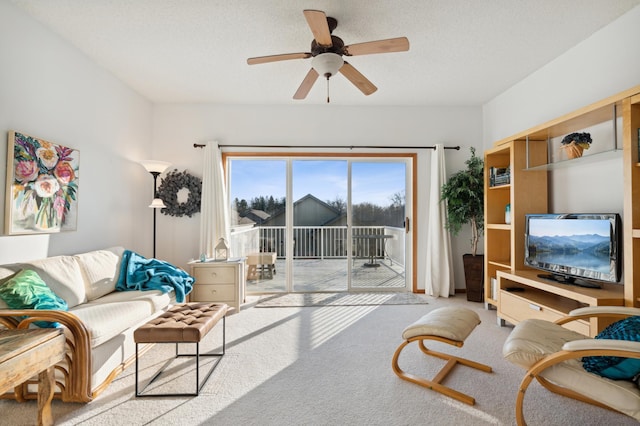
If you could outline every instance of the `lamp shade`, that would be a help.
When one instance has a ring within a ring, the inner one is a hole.
[[[166,206],[161,198],[154,198],[149,206],[151,208],[157,209],[158,208],[166,208]]]
[[[171,163],[162,161],[152,160],[143,160],[139,162],[148,172],[153,173],[162,173],[171,166]]]
[[[323,53],[316,56],[312,60],[311,65],[320,75],[328,78],[336,74],[343,65],[344,61],[341,56],[335,53],[329,53]]]

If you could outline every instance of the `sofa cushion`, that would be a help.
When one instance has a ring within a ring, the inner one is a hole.
[[[91,347],[95,347],[122,333],[123,331],[161,311],[170,305],[173,301],[170,296],[159,291],[130,291],[128,292],[114,292],[95,300],[77,306],[69,310],[81,320],[87,328],[91,336]]]
[[[66,311],[68,308],[66,302],[56,295],[42,280],[35,271],[28,270],[21,270],[10,276],[5,278],[0,281],[0,298],[12,309],[45,309],[62,310]],[[42,321],[37,321],[33,323],[40,327],[57,327],[60,325],[56,322]]]
[[[120,248],[118,255],[118,247],[113,249],[99,250],[73,256],[77,259],[84,277],[87,300],[91,301],[103,296],[114,291],[118,277],[120,268],[121,254],[124,249]]]
[[[8,265],[3,265],[2,268],[16,272],[22,269],[33,270],[38,274],[51,290],[64,300],[70,308],[87,301],[84,283],[80,267],[76,259],[72,256],[58,256],[43,259]]]

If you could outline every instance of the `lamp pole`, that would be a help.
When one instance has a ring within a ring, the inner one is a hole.
[[[158,207],[153,207],[153,258],[156,258],[156,218]],[[149,172],[152,174],[154,182],[154,200],[158,199],[157,186],[157,179],[160,174],[160,172],[154,171],[153,172]]]
[[[166,170],[171,164],[167,162],[152,160],[144,160],[139,163],[153,176],[154,186],[153,200],[149,206],[149,208],[153,208],[153,258],[156,258],[156,217],[157,215],[156,210],[160,208],[166,208],[166,206],[162,200],[158,197],[157,184],[157,177]]]

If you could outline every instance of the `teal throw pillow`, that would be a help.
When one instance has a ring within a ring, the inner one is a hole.
[[[631,380],[640,373],[640,359],[609,356],[592,356],[590,357],[583,357],[583,367],[588,371],[615,380]],[[595,339],[610,339],[632,341],[640,341],[640,316],[632,316],[616,322],[610,325],[597,335]]]
[[[11,309],[29,309],[68,310],[67,303],[53,292],[34,270],[21,270],[0,282],[0,297]],[[44,328],[59,327],[59,323],[55,322],[42,321],[38,321],[33,323]]]

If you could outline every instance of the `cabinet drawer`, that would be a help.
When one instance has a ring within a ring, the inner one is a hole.
[[[202,302],[236,302],[235,286],[233,284],[229,285],[209,285],[195,284],[189,298],[193,301]]]
[[[231,284],[235,283],[235,274],[236,268],[232,266],[221,266],[219,267],[196,267],[193,272],[196,283],[204,284],[231,283]]]
[[[500,292],[500,313],[518,322],[531,318],[534,318],[553,322],[565,316],[565,314],[543,305],[519,297],[504,290]],[[588,336],[590,335],[590,327],[588,323],[584,321],[575,321],[564,325],[567,328]]]

